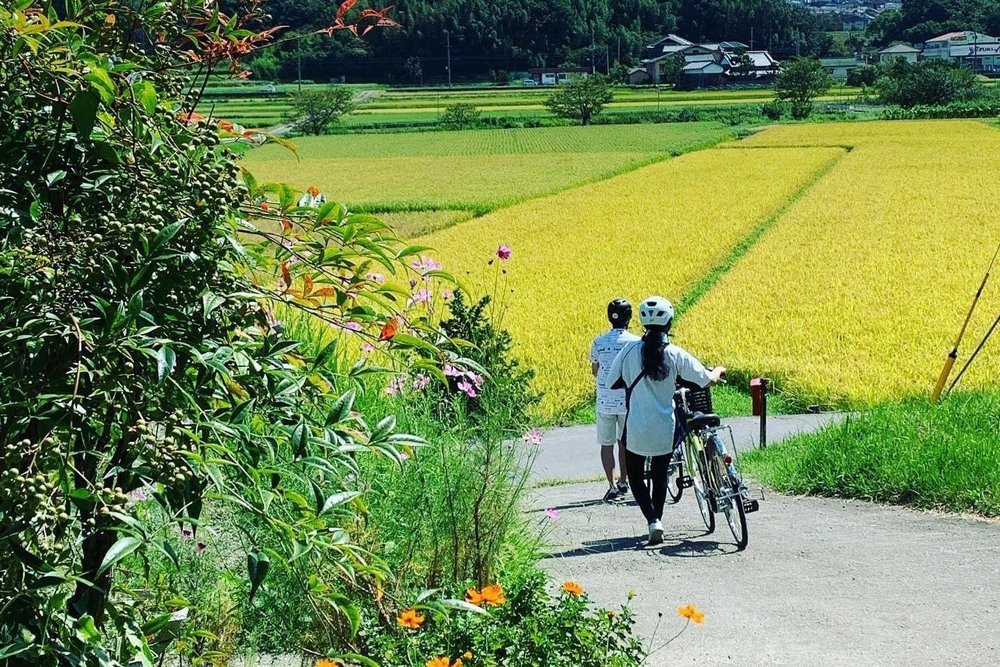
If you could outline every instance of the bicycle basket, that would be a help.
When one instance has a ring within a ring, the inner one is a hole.
[[[688,408],[691,413],[698,412],[706,414],[713,414],[714,412],[711,391],[710,387],[695,389],[688,389],[686,396],[686,400]]]

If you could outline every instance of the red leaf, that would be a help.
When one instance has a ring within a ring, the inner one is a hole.
[[[309,275],[304,276],[304,281],[303,296],[308,297],[313,294],[314,286],[314,282]]]
[[[349,11],[357,4],[358,0],[344,0],[340,5],[337,12],[336,17],[338,20],[342,19],[345,14]]]
[[[395,317],[390,318],[382,328],[379,338],[380,341],[384,341],[392,339],[398,331],[399,327],[399,318]]]
[[[291,220],[287,219],[289,218],[283,218],[282,221],[283,230],[288,231],[292,230],[293,226]]]
[[[289,270],[288,266],[286,262],[281,262],[281,272],[286,288],[290,288],[292,284],[292,277]]]

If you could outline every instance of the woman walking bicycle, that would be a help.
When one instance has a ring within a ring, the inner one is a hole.
[[[721,366],[709,370],[687,351],[669,342],[669,332],[675,311],[669,300],[653,295],[643,301],[639,309],[639,318],[646,331],[641,340],[627,344],[613,360],[608,376],[613,388],[626,389],[626,414],[622,438],[625,448],[627,477],[634,496],[648,524],[650,545],[660,544],[663,539],[662,515],[667,491],[667,479],[675,438],[676,421],[674,395],[678,379],[703,387],[717,383],[726,371]],[[647,456],[651,460],[648,484],[644,474]]]

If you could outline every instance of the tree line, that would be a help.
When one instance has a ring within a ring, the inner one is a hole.
[[[694,41],[738,40],[780,55],[823,55],[832,44],[817,16],[784,0],[522,0],[518,2],[496,2],[489,0],[395,0],[392,16],[402,27],[378,31],[365,40],[310,37],[269,52],[253,63],[254,74],[261,78],[295,79],[300,76],[321,80],[334,76],[368,80],[390,80],[400,83],[447,80],[449,45],[453,80],[484,80],[492,73],[568,65],[591,67],[604,72],[616,64],[635,65],[642,59],[644,47],[666,33],[676,33]],[[329,25],[337,4],[326,0],[271,0],[265,4],[275,23],[305,33]]]
[[[901,9],[884,12],[867,27],[866,34],[876,46],[883,46],[898,41],[917,43],[949,32],[971,30],[995,36],[1000,35],[1000,3],[995,0],[903,0]]]

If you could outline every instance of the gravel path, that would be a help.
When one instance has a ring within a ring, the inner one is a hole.
[[[532,510],[547,527],[551,554],[542,564],[557,580],[576,579],[601,605],[618,606],[632,589],[638,594],[631,604],[638,614],[637,632],[656,649],[682,626],[675,607],[692,602],[707,613],[704,626],[692,626],[669,646],[653,654],[647,665],[725,664],[762,665],[908,665],[916,663],[1000,665],[1000,523],[837,499],[787,497],[768,492],[759,512],[749,516],[750,545],[738,553],[721,514],[715,533],[707,536],[690,492],[665,512],[665,544],[650,548],[645,546],[645,523],[634,503],[612,506],[597,502],[605,490],[604,482],[536,487],[529,502]],[[591,426],[549,432],[535,466],[536,479],[590,477],[601,472]],[[773,418],[769,441],[797,430],[818,428],[829,417]],[[754,420],[732,420],[738,443],[744,448],[757,433]],[[541,513],[544,508],[559,508],[560,516],[552,521]]]

